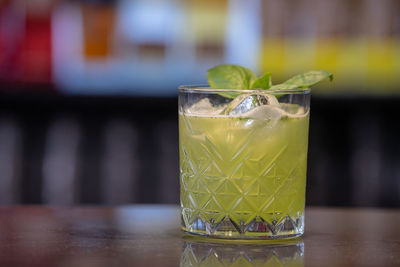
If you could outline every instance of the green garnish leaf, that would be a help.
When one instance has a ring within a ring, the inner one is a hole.
[[[269,73],[266,73],[259,78],[257,79],[251,84],[250,89],[268,89],[272,86],[272,82],[271,73],[267,72]]]
[[[222,64],[209,69],[207,75],[208,82],[211,88],[216,89],[238,89],[243,90],[258,89],[262,89],[266,90],[270,89],[277,90],[293,90],[311,87],[312,86],[328,78],[331,82],[333,79],[333,75],[325,70],[311,71],[302,74],[296,75],[283,83],[275,85],[272,85],[271,73],[266,73],[258,78],[256,74],[249,69],[238,65]],[[217,93],[223,97],[234,98],[241,93],[235,92],[224,92],[222,91]]]
[[[237,65],[222,64],[212,68],[208,70],[207,76],[209,85],[215,89],[241,89],[245,90],[250,88],[250,86],[257,78],[256,74],[251,71],[250,69]]]
[[[298,89],[299,88],[306,88],[314,85],[328,78],[329,78],[331,82],[333,80],[333,76],[332,74],[328,72],[323,70],[318,70],[320,71],[310,71],[306,73],[293,76],[293,77],[283,83],[283,84],[292,85],[296,85]]]

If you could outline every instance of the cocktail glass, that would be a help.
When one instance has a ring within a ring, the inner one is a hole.
[[[180,86],[179,91],[179,142],[180,164],[180,187],[182,228],[187,233],[217,238],[244,239],[273,239],[290,238],[302,235],[304,231],[304,216],[308,136],[310,89],[294,90],[237,90],[211,89],[206,86]]]

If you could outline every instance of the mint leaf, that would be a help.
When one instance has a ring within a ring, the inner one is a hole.
[[[267,72],[269,73],[266,73],[262,76],[256,80],[251,84],[250,89],[268,89],[270,88],[272,84],[271,73]]]
[[[283,84],[294,85],[296,85],[298,89],[299,88],[303,88],[312,86],[328,78],[329,78],[331,82],[333,80],[333,76],[332,74],[328,72],[323,70],[318,70],[320,71],[310,71],[306,73],[297,75],[284,82]]]
[[[329,78],[331,82],[333,80],[333,76],[332,74],[328,72],[323,70],[318,70],[320,71],[312,71],[302,74],[296,75],[291,78],[283,83],[275,85],[270,87],[270,89],[275,90],[292,90],[311,87],[312,86],[328,78]]]
[[[214,89],[244,89],[242,90],[250,89],[250,86],[257,77],[250,69],[237,65],[223,64],[212,68],[208,70],[207,77],[209,85]]]

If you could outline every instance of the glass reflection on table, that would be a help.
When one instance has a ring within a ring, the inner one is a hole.
[[[212,242],[208,242],[201,240],[189,239],[184,242],[180,265],[181,267],[194,266],[297,266],[304,266],[304,244],[302,240],[294,240],[285,242],[281,242],[273,244],[259,243],[254,243]]]

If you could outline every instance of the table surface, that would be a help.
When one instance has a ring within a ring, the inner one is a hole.
[[[180,220],[178,207],[169,205],[135,205],[118,207],[69,207],[17,206],[0,208],[0,266],[160,266],[400,266],[400,210],[310,208],[306,209],[306,231],[303,237],[295,240],[271,243],[266,241],[251,242],[223,241],[202,239],[185,236],[179,229]]]

